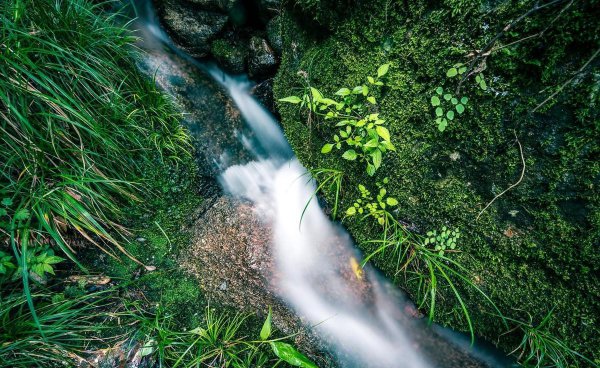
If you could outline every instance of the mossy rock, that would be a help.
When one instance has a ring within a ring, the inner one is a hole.
[[[486,91],[469,78],[461,90],[469,99],[465,112],[449,123],[444,133],[438,130],[430,100],[438,86],[454,92],[459,79],[446,77],[446,71],[456,63],[469,61],[469,53],[486,45],[501,29],[529,9],[527,4],[497,6],[488,2],[448,0],[436,5],[425,1],[393,2],[381,1],[362,2],[327,24],[327,30],[316,32],[320,17],[312,26],[290,9],[283,15],[283,56],[274,88],[276,98],[302,93],[305,72],[311,84],[330,97],[338,88],[359,86],[384,63],[392,64],[377,102],[380,115],[386,120],[398,152],[386,156],[374,179],[367,176],[362,165],[342,160],[339,156],[320,154],[321,147],[335,132],[324,123],[307,124],[306,115],[298,111],[297,105],[278,104],[284,130],[302,163],[308,168],[335,168],[351,174],[345,175],[340,207],[345,210],[358,197],[357,184],[370,184],[389,176],[388,193],[399,200],[398,217],[420,234],[444,226],[461,228],[460,253],[451,255],[472,274],[471,280],[487,293],[508,317],[538,323],[553,309],[550,331],[568,342],[571,348],[600,360],[598,327],[600,316],[600,254],[598,250],[600,235],[600,115],[598,107],[598,65],[591,64],[534,114],[532,110],[572,77],[597,50],[600,8],[587,1],[568,8],[555,23],[550,23],[566,3],[530,16],[497,44],[504,45],[536,33],[551,25],[542,36],[507,47],[490,55],[485,65]],[[463,285],[462,290],[472,315],[476,333],[495,342],[506,329],[477,292]],[[467,326],[449,289],[441,289],[435,320],[464,331]],[[345,220],[345,224],[365,253],[375,249],[367,240],[378,238],[381,228],[367,221]],[[375,264],[417,299],[418,287],[396,272],[396,260],[388,255],[374,258]],[[500,346],[510,352],[522,337],[515,333],[500,337]],[[520,183],[499,197],[479,216],[485,205],[515,182]],[[526,173],[519,182],[524,157]]]

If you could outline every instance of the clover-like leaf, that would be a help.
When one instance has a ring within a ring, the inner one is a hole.
[[[458,74],[458,70],[455,68],[450,68],[447,72],[447,74],[446,72],[447,77],[453,77],[457,75]]]
[[[456,108],[456,111],[460,114],[462,114],[465,110],[464,106],[461,104],[457,104],[455,108]]]
[[[444,94],[443,98],[447,101],[449,101],[452,97],[452,95],[450,94]]]
[[[440,117],[443,116],[443,109],[440,107],[438,107],[438,109],[437,107],[435,111],[436,115],[436,116]]]
[[[461,99],[461,103],[464,105],[466,105],[467,104],[469,100],[468,97],[464,96],[466,97],[462,97]]]
[[[434,106],[439,106],[440,104],[440,100],[438,96],[432,96],[431,99],[431,105]]]
[[[447,119],[451,121],[454,119],[454,111],[450,110],[446,113],[446,115]]]

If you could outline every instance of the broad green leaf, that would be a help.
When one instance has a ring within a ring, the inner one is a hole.
[[[292,103],[293,104],[297,104],[303,101],[298,97],[296,96],[290,96],[288,97],[287,97],[279,99],[279,101],[284,102]]]
[[[333,148],[334,144],[326,144],[322,147],[321,152],[321,153],[325,154],[331,152],[332,148]]]
[[[289,344],[277,341],[278,342],[271,342],[270,344],[273,351],[276,356],[287,363],[293,366],[305,368],[318,368],[315,364],[311,362],[308,358],[301,353],[297,351],[294,347]]]
[[[442,95],[443,93],[443,89],[441,86],[436,88],[436,92],[438,95]]]
[[[352,93],[351,92],[348,88],[341,88],[334,94],[337,95],[342,96],[346,96]]]
[[[356,208],[354,206],[347,208],[346,214],[347,216],[351,216],[355,214],[356,214]]]
[[[466,73],[467,67],[465,66],[461,67],[458,70],[459,74],[463,74],[465,71]]]
[[[468,97],[462,97],[461,99],[461,103],[464,105],[466,105],[467,104],[469,100]]]
[[[368,98],[367,96],[367,101],[368,101],[372,104],[376,104],[376,100],[375,97],[371,96],[369,96]]]
[[[452,97],[452,95],[450,94],[444,94],[443,98],[447,101],[449,101]]]
[[[373,160],[373,164],[377,170],[381,165],[382,161],[382,154],[380,150],[375,150],[371,155]]]
[[[323,97],[320,91],[317,89],[313,87],[310,87],[311,92],[313,100],[318,102],[322,100],[323,98]]]
[[[388,72],[390,65],[391,64],[382,64],[378,69],[377,73],[378,77],[380,77],[384,76]]]
[[[357,157],[357,153],[353,150],[347,150],[342,156],[344,159],[349,160],[355,160]]]
[[[262,328],[260,332],[260,339],[264,341],[268,339],[271,334],[271,328],[272,312],[271,307],[269,307],[269,311],[267,316],[263,324]]]
[[[485,81],[485,80],[482,79],[479,85],[481,86],[479,87],[483,90],[487,90],[487,85]]]
[[[447,77],[453,77],[457,75],[458,74],[458,70],[455,68],[450,68],[447,72]]]
[[[431,105],[434,106],[439,106],[440,104],[440,100],[438,96],[432,96],[431,99]]]
[[[363,87],[361,86],[356,86],[358,87],[354,87],[354,89],[352,91],[353,94],[362,94],[363,90]]]
[[[458,99],[454,98],[452,98],[451,101],[452,104],[456,105],[458,103]]]
[[[374,84],[375,82],[374,78],[370,76],[368,76],[367,79],[368,79],[369,83]]]
[[[443,116],[443,109],[441,107],[437,107],[435,111],[436,115],[436,116],[440,117]]]
[[[375,174],[376,170],[376,169],[372,164],[368,164],[367,167],[367,173],[369,176],[373,176]]]
[[[446,113],[446,115],[447,119],[451,121],[454,119],[454,111],[451,110]]]
[[[462,114],[463,113],[465,109],[463,105],[461,104],[457,104],[456,107],[456,111],[460,114]]]
[[[364,85],[363,84],[362,89],[363,96],[367,96],[369,91],[369,90],[368,86]]]
[[[380,142],[376,139],[372,139],[363,145],[365,146],[363,147],[373,148],[377,147],[379,143]]]
[[[383,126],[376,126],[376,131],[379,136],[385,141],[391,141],[389,130]]]
[[[397,199],[396,199],[392,197],[388,197],[387,199],[386,197],[386,201],[387,205],[391,206],[395,206],[399,204],[398,203]]]

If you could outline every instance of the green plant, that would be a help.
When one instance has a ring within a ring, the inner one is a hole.
[[[374,198],[370,191],[363,185],[359,183],[358,188],[362,197],[358,199],[346,210],[346,217],[353,216],[357,214],[375,218],[380,225],[385,226],[388,219],[392,217],[389,209],[398,205],[398,202],[396,198],[388,196],[387,191],[384,185],[388,183],[389,179],[385,177],[382,182],[375,182],[378,189],[377,195]]]
[[[158,159],[178,162],[179,158],[188,154],[189,137],[178,121],[179,115],[169,101],[137,71],[134,61],[133,38],[127,29],[118,24],[118,14],[109,15],[103,11],[103,3],[96,4],[90,1],[8,0],[0,3],[0,143],[0,199],[0,240],[10,245],[19,268],[26,295],[30,295],[29,284],[31,254],[47,244],[80,266],[69,243],[76,233],[112,257],[128,253],[122,245],[129,234],[120,223],[123,217],[122,208],[147,196],[141,170],[142,163]],[[36,263],[34,273],[50,272],[52,262],[58,260],[47,253],[45,261]],[[33,301],[29,300],[34,318]]]
[[[437,230],[427,232],[426,237],[423,243],[424,246],[429,246],[434,248],[434,251],[437,251],[440,256],[443,256],[447,250],[455,250],[457,243],[457,241],[460,236],[460,229],[450,230],[445,226],[444,226],[438,235]]]
[[[387,73],[391,64],[384,64],[378,68],[376,77],[368,76],[367,83],[351,88],[341,88],[335,94],[341,101],[324,97],[319,90],[311,86],[307,87],[302,97],[291,96],[280,99],[278,101],[296,104],[300,104],[301,108],[306,107],[310,112],[322,118],[326,121],[334,121],[337,132],[333,136],[330,142],[325,144],[321,149],[321,153],[328,154],[334,149],[343,150],[342,157],[346,160],[353,161],[358,160],[367,164],[366,171],[372,177],[382,164],[383,156],[389,151],[396,151],[391,141],[391,135],[383,120],[375,110],[377,102],[374,92],[375,87],[384,86],[382,79]]]
[[[339,197],[342,187],[342,182],[344,174],[341,170],[322,168],[320,168],[308,171],[305,175],[310,175],[309,181],[314,179],[318,183],[317,187],[307,202],[302,212],[300,224],[309,205],[318,193],[318,192],[326,189],[335,193],[335,194],[332,212],[332,217],[334,220],[337,216]]]
[[[549,329],[549,324],[554,310],[552,309],[542,320],[539,324],[535,325],[531,314],[527,322],[509,318],[506,319],[516,325],[506,333],[517,330],[521,331],[523,336],[519,344],[510,354],[518,353],[518,361],[525,367],[533,367],[537,368],[546,367],[555,367],[560,368],[579,367],[581,362],[585,362],[593,367],[599,366],[578,352],[570,348],[567,342],[553,334]]]
[[[28,299],[20,292],[4,293],[0,298],[0,367],[20,368],[58,366],[67,366],[74,367],[84,361],[84,354],[92,341],[103,346],[108,344],[117,338],[105,335],[102,340],[95,339],[98,333],[109,328],[105,322],[116,315],[104,312],[114,306],[113,296],[110,290],[106,290],[66,300],[62,294],[36,293],[30,296],[36,301],[37,318],[27,307]],[[40,325],[43,333],[39,332]]]
[[[160,366],[177,367],[190,367],[209,366],[246,368],[255,367],[277,366],[279,362],[274,362],[265,348],[268,344],[275,355],[281,360],[293,365],[306,368],[315,368],[316,366],[289,344],[280,341],[287,338],[269,339],[272,333],[270,311],[263,324],[258,339],[254,340],[241,334],[246,326],[246,322],[250,315],[237,313],[232,315],[225,312],[218,312],[209,306],[204,311],[204,321],[202,325],[188,331],[178,331],[173,329],[171,317],[163,314],[163,307],[159,304],[154,312],[145,311],[138,305],[133,305],[133,310],[129,313],[141,323],[140,333],[144,343],[141,355],[153,355],[157,357]]]

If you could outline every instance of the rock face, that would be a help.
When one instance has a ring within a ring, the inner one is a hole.
[[[248,70],[250,77],[256,77],[267,76],[274,72],[277,64],[277,59],[273,50],[265,39],[254,36],[250,41],[250,54],[248,64]]]
[[[163,3],[161,8],[163,22],[168,31],[173,37],[187,52],[196,57],[200,57],[208,55],[210,48],[210,42],[218,33],[222,31],[228,20],[227,15],[209,10],[199,10],[187,3],[170,0]]]
[[[273,76],[281,49],[281,32],[278,32],[280,23],[275,11],[281,7],[281,1],[274,0],[252,1],[228,0],[155,0],[156,5],[163,25],[177,46],[196,58],[213,57],[225,71],[235,74],[247,72],[252,78],[261,80]]]

